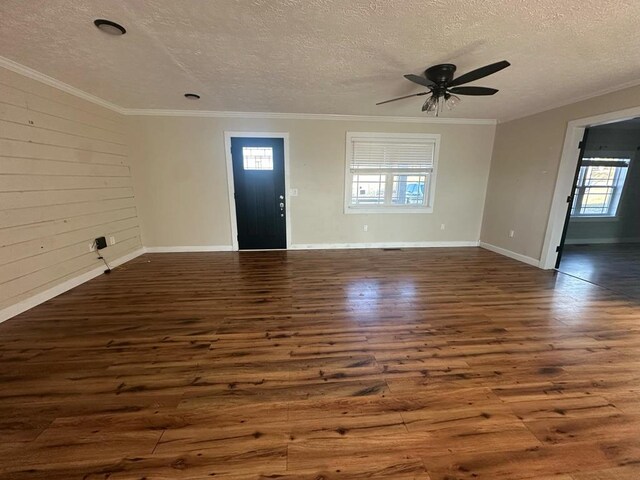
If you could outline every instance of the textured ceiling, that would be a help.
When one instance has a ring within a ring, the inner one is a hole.
[[[406,73],[418,73],[434,63],[453,62],[460,73],[506,58],[513,66],[475,84],[501,89],[495,97],[465,97],[461,105],[445,116],[473,118],[513,118],[635,83],[640,79],[640,29],[636,26],[640,13],[640,0],[357,0],[132,0],[1,0],[0,5],[0,55],[125,108],[143,108],[410,116],[420,116],[420,97],[376,107],[375,102],[421,90],[401,76]],[[111,37],[97,30],[91,21],[102,17],[121,23],[129,32],[123,37]],[[196,102],[183,99],[183,92],[201,93],[202,99]]]

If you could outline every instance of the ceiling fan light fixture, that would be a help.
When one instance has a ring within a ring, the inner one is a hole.
[[[436,96],[435,95],[431,95],[425,102],[422,107],[422,111],[428,113],[426,114],[436,113],[437,115],[438,107],[438,100]]]
[[[455,108],[461,101],[460,97],[457,96],[452,94],[446,94],[445,97],[445,105],[448,110],[451,110]]]
[[[98,29],[107,34],[115,36],[120,36],[126,34],[126,29],[122,26],[112,21],[104,19],[96,19],[93,23]]]

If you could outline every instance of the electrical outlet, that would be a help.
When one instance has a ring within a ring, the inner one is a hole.
[[[89,246],[89,250],[90,252],[94,252],[95,250],[95,243],[90,243]]]
[[[514,230],[510,230],[509,233],[509,238],[513,238],[515,234]]]
[[[366,232],[368,231],[368,225],[365,224],[363,227],[363,231]]]
[[[107,247],[107,242],[105,237],[104,236],[102,237],[97,237],[95,240],[95,244],[98,250],[99,250],[103,249]]]
[[[441,224],[440,228],[441,230],[445,230],[445,224]]]
[[[116,242],[115,236],[110,236],[109,239],[109,243],[110,245],[114,245]]]

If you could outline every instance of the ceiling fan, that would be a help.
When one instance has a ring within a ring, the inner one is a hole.
[[[425,70],[425,76],[410,74],[404,75],[405,78],[417,84],[428,88],[430,90],[383,101],[375,105],[380,105],[412,97],[430,95],[422,106],[422,112],[433,113],[438,116],[444,105],[450,110],[461,101],[457,95],[488,96],[497,93],[497,89],[475,86],[459,86],[489,76],[511,65],[508,61],[504,60],[471,71],[454,79],[454,74],[457,66],[453,64],[441,64],[433,66]]]

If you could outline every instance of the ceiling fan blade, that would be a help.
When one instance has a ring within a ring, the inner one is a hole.
[[[395,98],[393,99],[387,100],[382,102],[376,103],[376,105],[380,105],[408,98],[413,97],[422,96],[427,94],[431,92],[421,92],[419,93],[413,94]]]
[[[495,73],[511,65],[508,61],[504,60],[493,64],[487,65],[462,75],[451,82],[449,84],[450,87],[461,85],[467,83],[483,78],[487,76]]]
[[[455,87],[447,90],[451,93],[461,95],[467,95],[480,96],[493,95],[499,91],[496,89],[484,87],[469,86],[467,87]]]
[[[405,78],[415,83],[429,88],[435,86],[435,83],[428,79],[424,77],[413,74],[404,75]]]

